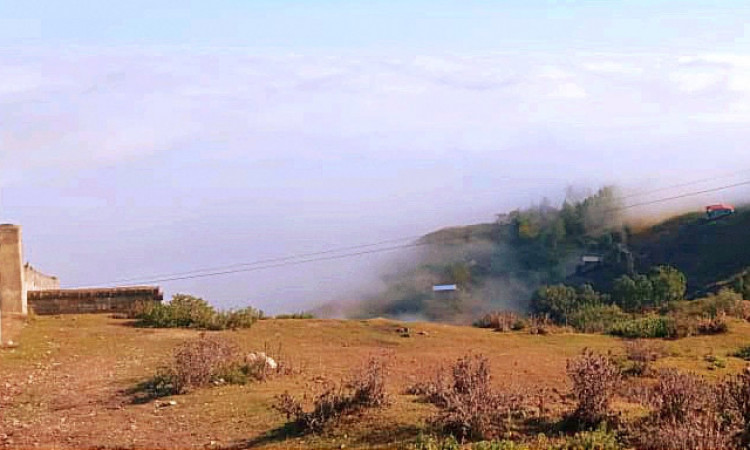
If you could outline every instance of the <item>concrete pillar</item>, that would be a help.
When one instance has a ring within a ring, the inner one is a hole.
[[[7,225],[0,225],[0,313],[7,319],[12,316],[27,316],[27,293],[24,278],[21,226]]]

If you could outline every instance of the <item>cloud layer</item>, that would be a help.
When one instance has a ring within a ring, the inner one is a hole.
[[[30,242],[35,261],[41,261],[73,284],[220,264],[342,245],[350,245],[424,231],[442,225],[491,219],[493,213],[525,204],[544,195],[559,196],[567,184],[592,186],[610,181],[645,188],[746,167],[750,160],[746,146],[750,131],[750,55],[728,54],[665,55],[661,54],[534,53],[442,54],[272,54],[220,49],[83,49],[54,52],[48,50],[0,51],[0,186],[3,190],[2,216],[31,226]],[[330,271],[314,269],[291,284],[268,278],[248,286],[209,280],[181,286],[227,302],[293,295],[309,300],[311,286],[342,283],[353,289],[358,283],[347,279],[376,277],[364,261],[331,278]],[[199,248],[192,238],[219,227],[214,249]],[[142,262],[145,248],[157,248],[163,261]],[[84,252],[76,265],[61,269],[74,252]],[[63,243],[41,224],[58,224]],[[138,230],[148,230],[147,243],[136,243]]]

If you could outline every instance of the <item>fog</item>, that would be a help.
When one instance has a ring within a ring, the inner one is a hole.
[[[1,46],[0,52],[0,221],[23,224],[27,259],[43,271],[58,275],[66,287],[109,285],[154,280],[173,273],[233,265],[419,235],[447,226],[493,221],[497,214],[547,199],[559,205],[568,187],[593,190],[608,183],[620,186],[632,205],[750,180],[750,56],[736,52],[710,53],[704,49],[657,52],[563,50],[520,52],[505,49],[449,52],[437,48],[327,49],[268,52],[246,47],[192,49],[142,45],[130,47]],[[185,280],[159,282],[167,295],[187,291],[222,307],[254,306],[271,313],[309,309],[326,303],[355,301],[383,288],[382,276],[409,265],[413,250],[392,251]],[[743,200],[749,190],[744,186],[628,209],[630,219],[652,221],[676,211],[698,209],[708,203]],[[485,289],[524,293],[511,282]],[[694,180],[707,180],[665,191],[663,187]]]

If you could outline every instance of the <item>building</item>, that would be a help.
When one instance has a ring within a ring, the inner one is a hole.
[[[137,302],[162,301],[163,297],[159,286],[136,286],[109,288],[71,289],[61,289],[59,279],[36,270],[28,263],[24,264],[21,226],[5,224],[0,226],[0,344],[5,344],[14,339],[20,330],[21,325],[31,309],[37,314],[65,314],[126,312]]]

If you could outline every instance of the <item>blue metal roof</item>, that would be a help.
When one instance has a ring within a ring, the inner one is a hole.
[[[433,286],[433,292],[449,291],[453,291],[457,290],[457,286],[456,284],[452,284],[450,285],[437,285]]]

